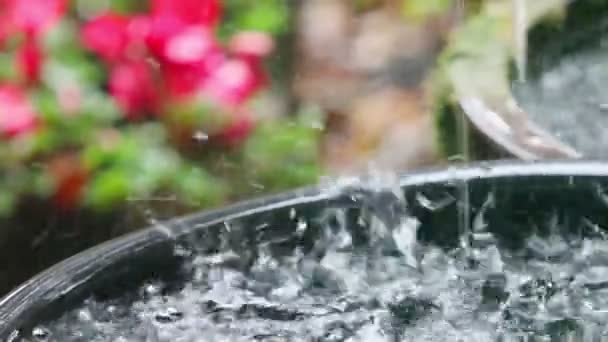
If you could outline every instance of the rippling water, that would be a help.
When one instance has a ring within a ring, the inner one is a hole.
[[[243,263],[243,251],[225,247],[215,254],[194,254],[185,266],[192,275],[188,282],[177,287],[162,283],[148,283],[137,292],[104,302],[89,299],[86,303],[55,321],[35,328],[23,341],[139,341],[143,342],[178,341],[391,341],[601,341],[608,321],[608,243],[600,231],[575,237],[562,235],[557,231],[546,235],[531,235],[519,250],[504,249],[483,222],[483,212],[476,217],[464,247],[447,250],[418,242],[416,236],[418,225],[416,219],[403,214],[404,202],[395,195],[391,204],[375,210],[376,215],[362,215],[359,222],[367,229],[367,238],[362,240],[336,209],[329,214],[337,224],[328,224],[315,234],[316,242],[312,248],[295,247],[278,256],[275,248],[286,240],[260,242],[250,262]],[[292,234],[294,239],[306,233],[308,226],[304,220]]]
[[[604,44],[596,50],[583,51],[563,59],[561,63],[542,74],[538,79],[524,83],[514,82],[514,91],[523,108],[528,112],[533,120],[558,138],[582,152],[587,158],[608,158],[608,135],[604,133],[608,128],[608,93],[605,89],[608,85],[608,47]]]

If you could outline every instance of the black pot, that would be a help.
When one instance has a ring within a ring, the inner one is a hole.
[[[199,214],[179,219],[111,241],[77,255],[51,268],[22,285],[0,301],[0,340],[8,340],[46,320],[55,318],[92,295],[102,298],[108,298],[140,286],[146,279],[159,278],[178,282],[183,275],[180,266],[188,257],[176,252],[176,245],[193,244],[204,250],[213,250],[221,236],[242,248],[255,252],[255,246],[264,240],[283,241],[277,244],[278,249],[292,249],[297,245],[306,247],[312,245],[321,220],[316,220],[333,208],[347,208],[347,222],[355,226],[363,205],[355,190],[335,192],[312,188],[236,205],[223,210]],[[517,246],[530,232],[529,228],[535,226],[541,229],[551,217],[555,217],[567,227],[577,227],[592,222],[601,227],[608,227],[607,197],[603,190],[608,188],[608,164],[597,162],[546,162],[540,163],[502,162],[475,165],[468,167],[409,174],[402,177],[401,186],[408,203],[407,211],[420,221],[419,239],[447,248],[458,245],[459,223],[463,208],[473,217],[484,207],[484,218],[492,231],[507,245]],[[296,229],[300,218],[305,218],[309,223],[308,233],[297,239],[280,239],[289,236]],[[379,199],[373,210],[384,210],[393,200],[389,197]],[[466,206],[459,202],[466,184],[471,204]],[[494,199],[495,206],[484,206],[490,194]],[[226,226],[233,227],[227,237]],[[442,205],[429,206],[429,201]]]

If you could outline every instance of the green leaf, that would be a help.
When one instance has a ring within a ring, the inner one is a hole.
[[[274,34],[283,33],[287,28],[288,9],[285,1],[267,0],[257,0],[250,10],[244,11],[240,19],[240,28],[244,30],[252,30],[263,31]]]
[[[147,2],[140,0],[110,0],[110,8],[114,11],[119,13],[128,14],[142,12],[146,10],[147,6]],[[89,1],[91,0],[84,0]]]
[[[111,209],[125,202],[130,193],[129,181],[131,180],[133,175],[123,168],[114,168],[99,173],[95,175],[86,192],[86,202],[94,208],[102,211]]]
[[[233,35],[239,31],[250,30],[262,31],[277,36],[285,33],[289,30],[290,13],[291,9],[288,1],[280,0],[258,0],[254,1],[246,0],[225,0],[224,3],[226,10],[226,14],[220,28],[220,38],[225,39]]]

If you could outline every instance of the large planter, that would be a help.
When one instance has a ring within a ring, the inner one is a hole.
[[[513,157],[529,160],[559,158],[579,158],[585,154],[549,130],[546,124],[538,120],[540,115],[530,115],[528,109],[513,92],[513,85],[516,79],[515,57],[518,53],[514,35],[514,8],[511,1],[487,2],[480,13],[469,19],[453,37],[441,60],[435,84],[435,115],[444,154],[451,155],[460,153],[464,134],[468,135],[472,158],[490,158]],[[598,47],[607,31],[604,18],[608,12],[608,4],[604,1],[526,1],[527,10],[525,30],[528,36],[527,61],[527,80],[535,80],[566,57],[583,50]],[[471,126],[471,130],[463,129],[462,126]],[[563,96],[568,99],[572,95],[568,93]]]
[[[168,222],[98,246],[75,256],[47,270],[19,287],[0,301],[0,339],[12,341],[46,320],[56,318],[84,299],[94,295],[98,298],[111,298],[138,287],[151,278],[164,279],[179,286],[187,274],[182,274],[180,265],[191,261],[186,253],[176,253],[176,246],[195,245],[201,251],[213,251],[221,240],[228,241],[239,247],[239,253],[257,253],[261,245],[272,246],[273,252],[280,253],[299,247],[309,249],[319,237],[321,217],[325,217],[328,211],[337,208],[347,209],[345,218],[350,228],[358,228],[357,219],[364,210],[384,210],[391,207],[391,196],[375,198],[371,207],[358,196],[362,192],[306,189],[274,197],[256,200],[217,211],[198,214]],[[506,162],[493,164],[483,164],[462,168],[416,173],[402,176],[400,183],[408,204],[406,210],[408,214],[420,221],[418,239],[446,248],[458,246],[459,224],[465,212],[472,219],[481,212],[486,226],[507,246],[516,246],[532,233],[532,226],[539,232],[555,217],[562,224],[574,230],[591,223],[601,227],[608,227],[607,203],[604,191],[608,186],[608,164],[592,162],[547,162],[539,163]],[[303,219],[309,224],[305,235],[294,234]],[[468,190],[469,203],[465,206],[461,201],[464,189]],[[493,198],[494,205],[487,205],[489,196]]]

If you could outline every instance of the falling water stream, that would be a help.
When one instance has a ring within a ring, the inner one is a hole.
[[[518,76],[517,81],[523,84],[526,80],[527,69],[528,41],[528,23],[526,3],[527,0],[512,0],[513,10],[513,22],[514,32],[513,32],[515,44],[515,62]]]

